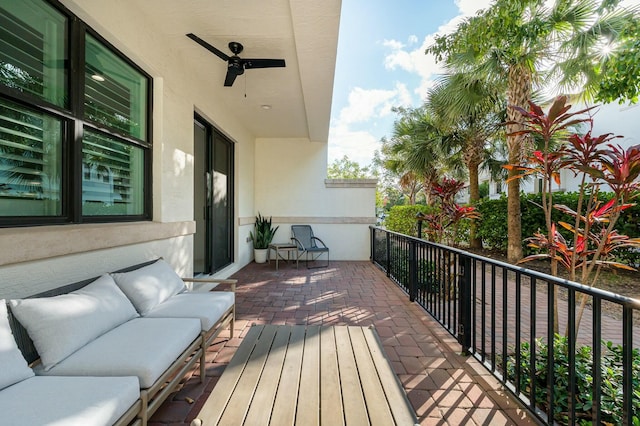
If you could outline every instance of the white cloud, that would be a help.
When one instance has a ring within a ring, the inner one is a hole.
[[[348,105],[339,112],[338,125],[346,125],[365,122],[376,118],[383,117],[389,114],[391,107],[411,105],[412,101],[410,94],[405,84],[400,83],[396,83],[396,87],[392,90],[372,89],[364,89],[359,87],[353,88],[348,97]]]
[[[381,90],[377,89],[369,90],[357,87],[351,91],[348,98],[349,104],[339,112],[339,119],[332,121],[329,137],[329,164],[345,155],[364,166],[370,164],[375,150],[380,148],[380,137],[373,134],[372,130],[380,130],[375,128],[376,121],[385,121],[390,119],[393,107],[402,106],[412,106],[413,100],[410,92],[405,83],[396,82],[394,90]],[[369,122],[372,131],[354,130],[356,124]]]
[[[355,161],[364,166],[370,164],[375,150],[379,149],[380,145],[379,139],[369,132],[365,131],[356,131],[350,130],[349,126],[342,125],[332,126],[330,130],[328,151],[329,151],[328,163],[330,164],[346,155],[351,161]]]
[[[399,41],[395,40],[388,40],[386,39],[382,41],[382,45],[386,47],[390,47],[391,49],[396,50],[401,49],[405,47],[403,43]]]
[[[392,70],[401,69],[419,76],[421,81],[419,85],[415,88],[414,93],[418,94],[419,98],[423,100],[428,89],[434,85],[434,77],[443,72],[442,64],[436,62],[435,57],[425,54],[426,49],[434,43],[436,35],[446,34],[455,31],[459,23],[465,18],[474,14],[480,9],[488,7],[492,0],[456,0],[455,2],[460,12],[460,14],[438,28],[437,32],[429,35],[425,36],[421,44],[412,49],[405,49],[405,45],[399,41],[391,40],[385,40],[384,46],[391,48],[391,52],[385,57],[384,62],[386,68]],[[415,40],[409,44],[414,45],[418,42],[417,36],[411,36],[409,40]]]
[[[379,115],[380,107],[395,96],[395,91],[378,89],[367,90],[356,86],[350,93],[348,97],[348,105],[340,111],[339,120],[340,124],[350,124],[364,122]]]
[[[486,8],[491,4],[491,0],[455,0],[455,3],[462,15],[466,16],[475,15],[478,10]]]
[[[409,44],[414,44],[418,42],[419,40],[419,38],[415,35],[410,35],[408,39]]]

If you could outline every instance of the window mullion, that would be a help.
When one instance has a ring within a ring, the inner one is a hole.
[[[83,79],[85,62],[84,54],[85,46],[85,26],[77,17],[71,18],[69,44],[70,52],[74,52],[70,57],[69,87],[70,105],[72,114],[76,119],[70,126],[66,141],[70,152],[67,158],[69,162],[68,198],[69,216],[72,223],[80,223],[82,219],[82,154],[83,122],[82,118],[84,113],[84,83]]]

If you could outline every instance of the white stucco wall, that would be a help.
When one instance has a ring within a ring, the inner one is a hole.
[[[257,139],[255,157],[255,207],[262,215],[271,216],[275,225],[281,226],[273,242],[288,242],[290,238],[290,225],[303,223],[312,225],[315,235],[322,239],[330,249],[332,260],[369,260],[369,247],[370,243],[368,226],[375,223],[375,181],[367,184],[326,182],[327,152],[327,144],[298,139],[281,140],[267,139]]]

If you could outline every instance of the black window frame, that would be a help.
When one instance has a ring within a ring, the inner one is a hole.
[[[65,41],[68,51],[67,85],[68,101],[66,107],[61,107],[30,94],[6,86],[0,83],[0,98],[58,119],[62,122],[62,152],[61,213],[57,216],[0,216],[0,227],[11,227],[68,224],[95,223],[110,223],[140,221],[151,221],[153,207],[152,168],[153,146],[153,77],[125,55],[105,38],[56,0],[39,0],[57,10],[67,18],[67,36]],[[143,152],[143,213],[134,215],[99,215],[91,216],[82,214],[82,181],[83,173],[82,154],[84,128],[114,138],[123,143],[141,148]],[[92,121],[84,117],[85,46],[86,35],[90,35],[100,42],[107,49],[137,71],[147,80],[145,140],[121,133],[114,129]]]

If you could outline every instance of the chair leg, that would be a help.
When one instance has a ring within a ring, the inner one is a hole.
[[[329,253],[328,251],[326,252],[327,256],[327,261],[326,265],[314,266],[309,267],[308,255],[307,258],[306,262],[307,266],[307,269],[311,269],[327,267],[329,266]],[[316,262],[322,255],[324,253],[320,253],[317,257],[314,257],[312,254],[312,262]]]

